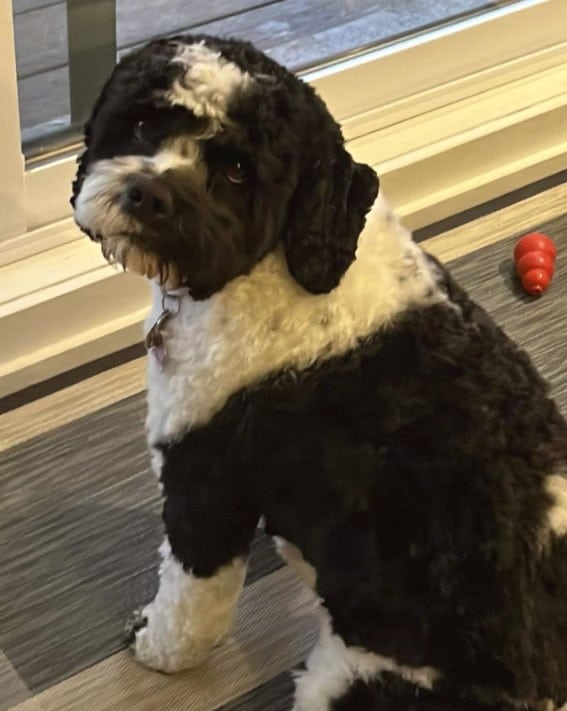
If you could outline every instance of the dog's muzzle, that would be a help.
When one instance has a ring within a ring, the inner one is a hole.
[[[127,179],[125,188],[120,197],[120,203],[123,210],[133,217],[142,222],[162,217],[167,217],[172,214],[173,206],[173,200],[170,190],[159,178],[143,174],[137,174]]]

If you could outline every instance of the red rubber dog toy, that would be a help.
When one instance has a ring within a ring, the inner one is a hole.
[[[539,296],[547,290],[554,272],[554,268],[557,251],[554,242],[546,235],[539,233],[530,233],[519,240],[514,250],[514,258],[516,265],[516,270],[520,278],[524,290],[531,295]]]

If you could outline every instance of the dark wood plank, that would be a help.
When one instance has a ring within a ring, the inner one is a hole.
[[[117,0],[117,42],[120,49],[145,41],[149,38],[181,31],[185,28],[199,27],[213,21],[218,21],[228,25],[239,15],[260,12],[270,7],[277,7],[282,13],[287,0],[209,0],[197,3],[186,0],[152,0],[151,6],[140,6],[137,0]]]
[[[498,4],[486,0],[406,0],[402,4],[395,0],[331,0],[321,3],[310,0],[214,0],[189,6],[186,0],[156,0],[141,10],[137,0],[117,0],[117,41],[120,52],[144,42],[151,37],[192,30],[247,39],[288,67],[297,69],[352,50],[360,46],[375,44],[461,14]],[[22,126],[27,127],[67,115],[67,75],[58,68],[67,61],[64,3],[16,17],[16,39],[20,81]],[[42,71],[41,81],[34,75]]]
[[[293,705],[294,693],[295,687],[292,672],[288,671],[275,677],[268,682],[260,686],[237,699],[222,706],[216,711],[290,711]]]
[[[136,0],[116,0],[117,45],[119,49],[145,41],[151,37],[163,35],[260,8],[270,3],[280,3],[284,0],[210,0],[205,3],[191,3],[186,0],[152,0],[151,4],[141,4]],[[27,12],[15,14],[14,21],[18,77],[22,79],[31,75],[57,68],[68,63],[67,38],[67,15],[65,2],[40,6],[36,9],[29,8]]]
[[[318,24],[311,30],[299,27],[296,33],[287,41],[281,41],[276,45],[265,46],[267,53],[284,66],[302,70],[324,61],[332,60],[350,52],[389,42],[420,31],[487,6],[486,0],[458,0],[454,2],[427,3],[408,1],[401,4],[395,0],[381,0],[381,3],[371,3],[365,11],[345,17],[341,23],[333,23],[328,26]]]
[[[61,0],[12,0],[13,14],[14,16],[47,7],[61,2]]]
[[[20,114],[20,124],[23,129],[29,129],[47,122],[59,122],[64,129],[69,123],[70,107],[68,85],[68,75],[67,66],[64,67],[28,77],[18,82],[18,87]]]
[[[67,20],[65,2],[14,16],[14,24],[15,42],[18,78],[23,79],[67,64],[68,60],[67,41]]]

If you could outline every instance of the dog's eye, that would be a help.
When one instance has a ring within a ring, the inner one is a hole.
[[[147,125],[145,121],[141,120],[135,124],[133,131],[134,137],[139,141],[144,141],[145,135],[147,129]]]
[[[246,177],[246,171],[241,161],[234,161],[224,167],[223,171],[228,181],[234,184],[241,184],[245,181]]]

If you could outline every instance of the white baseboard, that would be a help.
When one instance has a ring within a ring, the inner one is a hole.
[[[567,64],[562,62],[505,84],[491,79],[485,92],[475,83],[475,93],[441,107],[437,103],[419,115],[413,107],[402,120],[399,105],[392,105],[392,121],[387,120],[382,106],[373,128],[371,114],[352,121],[349,136],[357,133],[352,126],[364,127],[364,133],[348,143],[354,156],[376,167],[389,200],[412,229],[422,227],[501,195],[564,169],[567,164]],[[0,367],[0,397],[21,389],[140,341],[142,320],[149,303],[149,286],[137,276],[120,274],[105,264],[97,249],[67,220],[37,233],[35,238],[50,246],[32,257],[34,234],[0,245],[0,283],[0,342],[3,346]]]

